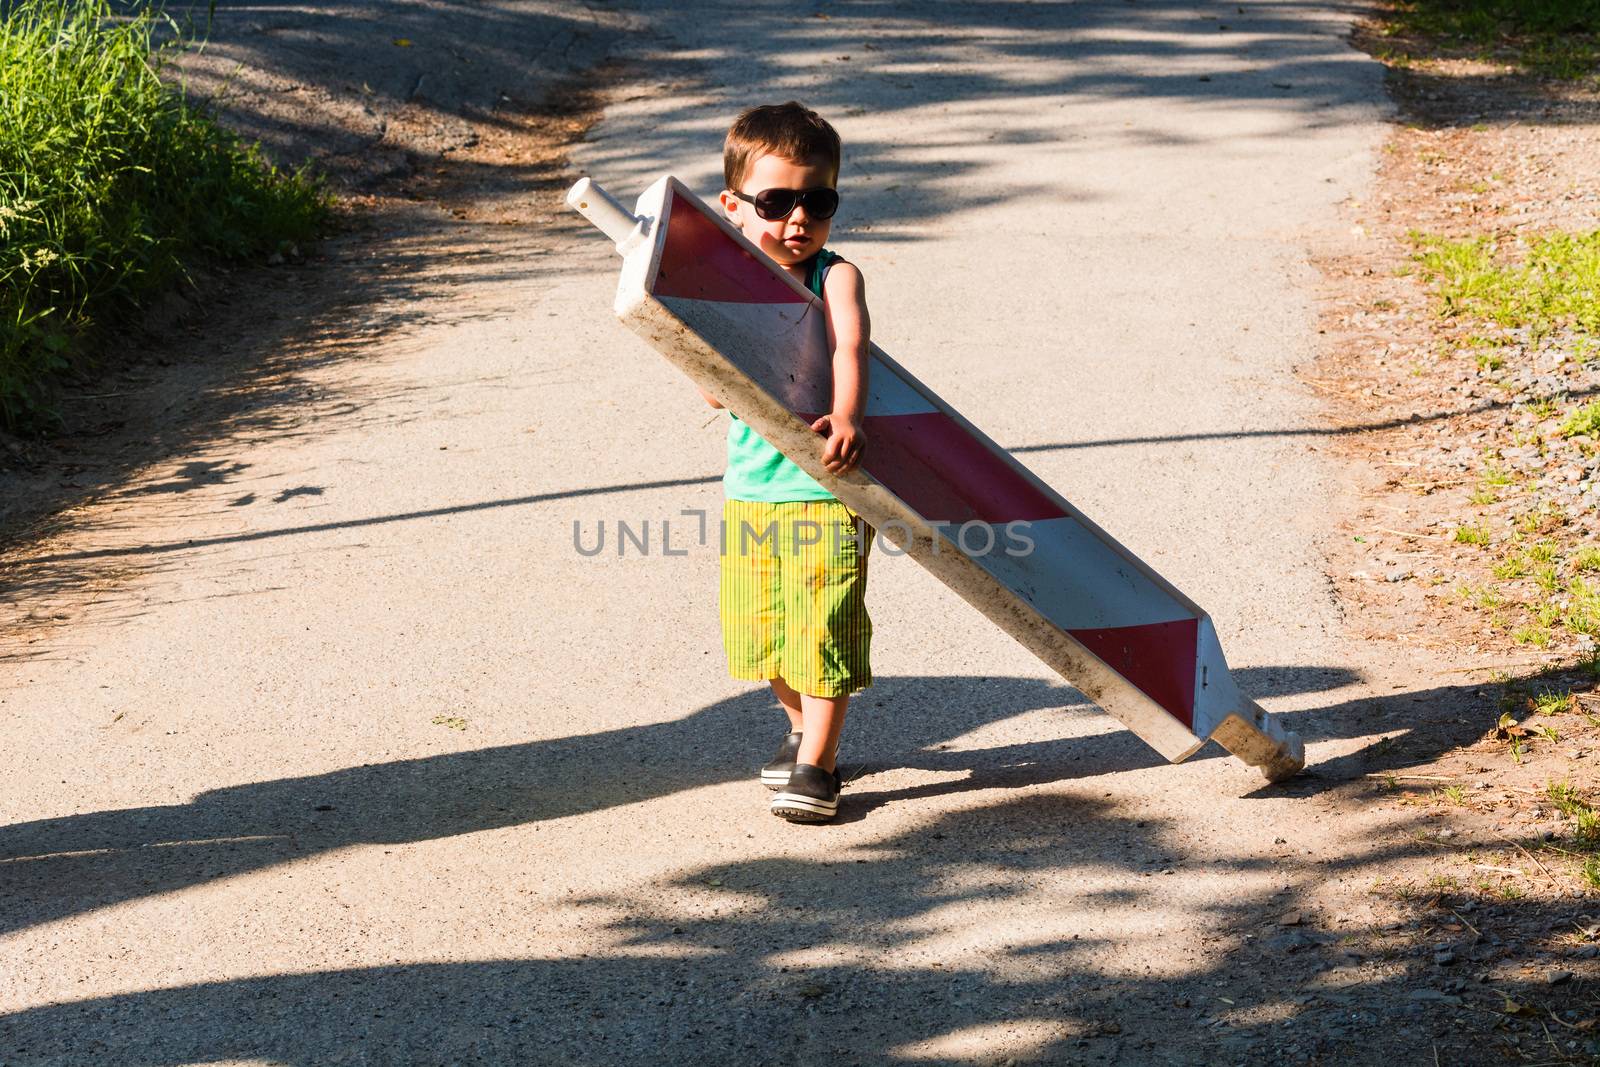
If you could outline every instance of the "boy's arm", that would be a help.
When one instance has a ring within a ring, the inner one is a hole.
[[[844,473],[858,464],[866,440],[861,428],[867,396],[867,362],[869,346],[870,325],[862,273],[851,263],[839,261],[829,269],[823,285],[829,348],[832,354],[833,392],[832,412],[814,421],[812,429],[829,436],[823,454],[824,466],[832,473]]]
[[[700,393],[705,401],[713,408],[721,409],[725,406],[711,395],[701,388]]]

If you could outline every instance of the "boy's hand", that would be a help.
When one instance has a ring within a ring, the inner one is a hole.
[[[865,443],[865,434],[854,420],[847,415],[833,413],[820,417],[812,423],[812,430],[828,436],[823,455],[824,467],[831,473],[838,474],[847,472],[857,466]]]

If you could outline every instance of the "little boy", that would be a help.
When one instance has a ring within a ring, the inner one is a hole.
[[[871,624],[863,601],[871,530],[839,500],[730,412],[719,599],[724,646],[733,678],[769,682],[789,721],[789,732],[761,774],[763,784],[776,791],[770,811],[791,821],[820,822],[835,817],[840,786],[835,754],[851,693],[870,684],[869,652]],[[826,470],[839,474],[856,467],[862,453],[869,323],[860,270],[823,247],[839,200],[840,139],[830,123],[794,101],[748,109],[731,125],[724,146],[725,187],[720,199],[727,217],[764,253],[824,301],[833,375],[831,411],[814,422],[812,429],[827,437],[822,456]],[[723,406],[702,392],[713,408]]]

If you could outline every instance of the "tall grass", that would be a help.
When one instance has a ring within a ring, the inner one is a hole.
[[[151,297],[180,280],[187,266],[205,259],[236,260],[264,257],[284,242],[314,238],[328,214],[328,196],[307,172],[281,172],[160,78],[160,69],[182,40],[174,24],[149,10],[120,15],[104,0],[20,0],[0,7],[0,424],[15,431],[52,419],[51,385],[68,372],[87,371],[114,333],[134,320]],[[157,32],[169,29],[168,43],[157,45]]]

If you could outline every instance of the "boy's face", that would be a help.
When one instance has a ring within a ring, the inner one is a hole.
[[[831,219],[818,219],[809,215],[803,205],[796,203],[788,217],[774,220],[761,219],[751,203],[734,196],[732,191],[724,190],[720,198],[726,214],[744,235],[772,259],[787,268],[801,263],[822,248],[829,234]],[[756,157],[747,168],[739,191],[751,196],[768,189],[804,190],[835,186],[830,165],[821,158],[802,163],[767,154]]]

